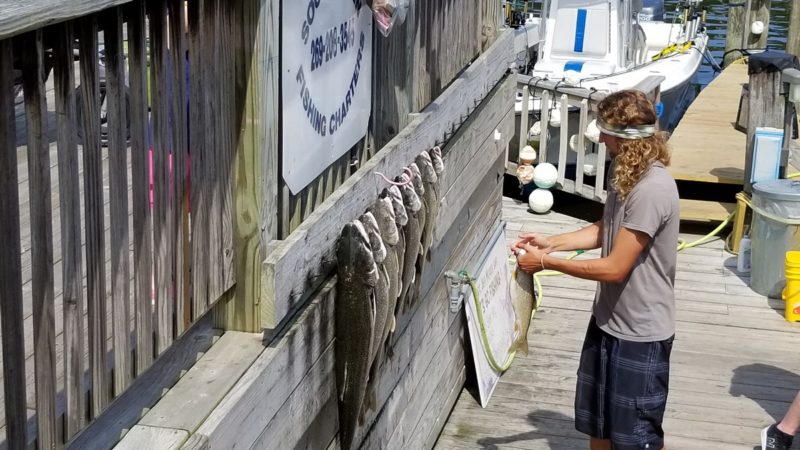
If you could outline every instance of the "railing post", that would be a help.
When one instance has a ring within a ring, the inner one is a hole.
[[[262,263],[266,255],[266,244],[277,237],[278,167],[278,118],[279,68],[278,47],[280,26],[278,21],[279,0],[245,0],[237,3],[233,11],[233,24],[241,24],[242,30],[233,30],[235,35],[244,36],[240,51],[233,55],[236,81],[235,85],[248,87],[234,95],[235,117],[234,127],[238,125],[235,148],[235,174],[234,199],[235,203],[234,232],[236,285],[214,307],[215,325],[226,330],[249,332],[261,331],[260,315]]]
[[[800,0],[793,0],[790,6],[791,10],[791,13],[789,21],[789,30],[787,38],[786,52],[794,55],[800,57]]]
[[[731,50],[742,49],[762,49],[766,47],[769,27],[770,9],[771,0],[746,0],[744,5],[729,6],[727,31],[726,36],[726,55],[724,59],[724,67],[743,56],[742,54]],[[764,31],[759,35],[754,35],[751,31],[751,24],[756,21],[761,21],[765,24]]]

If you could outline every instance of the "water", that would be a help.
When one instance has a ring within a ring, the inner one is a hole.
[[[708,8],[707,19],[707,30],[709,37],[709,51],[721,66],[724,54],[727,26],[727,19],[728,1],[716,0],[707,0],[702,3]],[[791,3],[789,0],[772,0],[771,4],[768,43],[768,49],[784,51],[787,39]],[[712,66],[705,60],[698,72],[696,82],[697,87],[701,89],[710,83],[716,75]],[[674,0],[665,0],[665,6],[667,13],[664,21],[672,21],[675,14],[675,9],[678,2]]]

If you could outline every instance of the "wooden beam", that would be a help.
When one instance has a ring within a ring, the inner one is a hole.
[[[780,94],[782,85],[780,70],[772,72],[763,72],[750,75],[750,81],[748,114],[747,143],[745,158],[745,164],[744,191],[751,194],[752,159],[756,127],[772,127],[782,129],[784,125],[784,103]]]
[[[0,222],[0,311],[0,322],[3,331],[2,337],[4,402],[7,444],[11,450],[20,450],[26,448],[26,392],[22,278],[21,274],[19,193],[13,87],[14,82],[12,44],[10,40],[1,40],[0,48],[0,214],[3,218]]]
[[[56,432],[55,403],[56,382],[54,297],[52,215],[49,146],[46,140],[46,104],[43,36],[41,29],[26,35],[24,41],[26,51],[23,55],[23,86],[26,116],[31,225],[32,296],[34,327],[34,348],[37,426],[37,438],[40,448],[51,448],[61,441]]]
[[[4,2],[3,7],[3,12],[0,16],[0,39],[6,38],[62,21],[74,19],[115,6],[127,3],[132,0],[29,0],[22,2]]]
[[[312,294],[333,267],[335,242],[344,224],[362,214],[381,191],[384,183],[373,172],[396,174],[413,161],[420,151],[435,146],[454,125],[460,123],[469,106],[482,99],[497,83],[504,74],[513,58],[513,33],[505,30],[490,49],[480,57],[435,101],[379,153],[350,178],[286,240],[270,243],[263,270],[261,324],[264,329],[273,331],[285,320],[286,316]],[[315,252],[306,251],[310,246]]]
[[[744,5],[738,4],[729,7],[727,21],[726,45],[725,49],[727,54],[724,59],[723,67],[745,55],[741,52],[731,51],[738,49],[766,49],[769,31],[770,11],[771,0],[747,0]],[[763,33],[755,36],[751,31],[751,24],[756,21],[762,21],[765,26]]]
[[[789,21],[789,31],[787,37],[786,52],[793,54],[799,58],[800,58],[800,0],[792,0],[790,7],[791,9],[791,13]]]

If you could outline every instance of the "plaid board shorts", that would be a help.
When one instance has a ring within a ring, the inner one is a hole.
[[[580,359],[575,400],[575,425],[577,430],[596,438],[612,440],[614,450],[648,449],[659,450],[664,447],[664,434],[662,424],[667,400],[669,376],[669,360],[674,336],[664,341],[648,342],[636,342],[619,339],[601,330],[592,316],[589,324]]]

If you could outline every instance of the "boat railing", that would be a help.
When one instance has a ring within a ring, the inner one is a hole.
[[[597,106],[609,93],[567,85],[562,81],[547,80],[525,75],[517,75],[518,88],[521,92],[521,110],[517,134],[519,151],[509,153],[507,172],[514,174],[520,162],[519,154],[526,145],[538,143],[538,162],[554,162],[558,172],[556,188],[563,191],[602,202],[606,199],[606,175],[608,154],[605,144],[591,141],[587,136],[587,130],[597,111]],[[633,87],[645,93],[656,104],[660,94],[660,85],[664,76],[650,75]],[[551,124],[551,115],[555,109],[561,115],[559,127]],[[531,126],[536,120],[541,124],[538,136],[531,136]],[[570,126],[570,117],[578,114],[577,129]],[[557,150],[557,158],[547,153]],[[574,159],[569,152],[576,152]],[[540,108],[531,108],[538,103]]]

